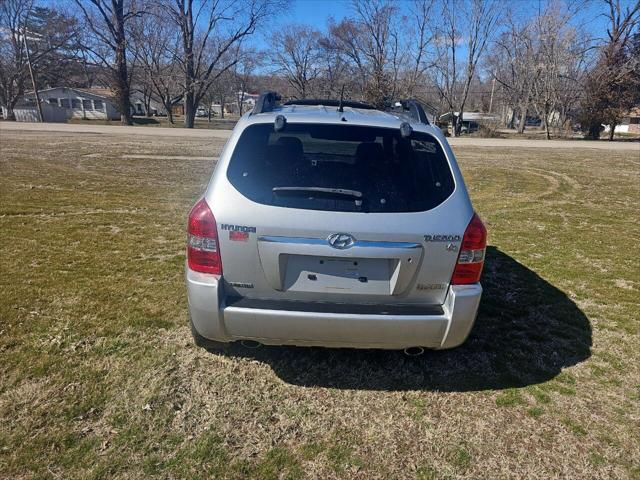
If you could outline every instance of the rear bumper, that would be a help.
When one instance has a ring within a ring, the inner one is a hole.
[[[270,307],[266,308],[258,302],[236,302],[225,305],[225,297],[220,277],[191,271],[187,266],[186,277],[190,316],[196,331],[205,338],[222,342],[249,339],[272,345],[283,345],[399,349],[417,346],[439,349],[453,348],[464,342],[473,326],[482,292],[481,284],[450,287],[445,303],[439,308],[427,307],[421,312],[419,307],[404,309],[400,308],[384,313],[365,309],[356,313],[347,311],[333,312],[325,308],[309,309],[308,304],[303,308],[295,309],[290,305],[296,302],[271,302]]]

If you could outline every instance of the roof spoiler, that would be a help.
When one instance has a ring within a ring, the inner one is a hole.
[[[273,111],[277,104],[281,99],[281,95],[274,91],[267,91],[262,93],[261,93],[251,113],[251,115]]]

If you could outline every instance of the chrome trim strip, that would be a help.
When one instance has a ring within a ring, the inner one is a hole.
[[[274,236],[259,236],[258,241],[274,243],[296,244],[313,245],[321,245],[330,246],[326,239],[296,237]],[[368,248],[380,248],[403,249],[413,249],[420,248],[423,246],[419,243],[403,242],[388,242],[376,241],[356,240],[350,249],[357,247]]]

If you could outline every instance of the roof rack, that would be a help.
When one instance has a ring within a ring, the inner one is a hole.
[[[390,111],[408,119],[409,120],[415,122],[429,125],[430,123],[422,105],[417,99],[406,99],[396,102],[400,104],[400,111],[397,106],[392,107]]]
[[[391,104],[391,106],[385,110],[404,118],[408,121],[413,123],[430,124],[422,104],[417,99],[406,99]],[[346,100],[341,101],[336,99],[300,99],[286,101],[283,105],[319,106],[336,107],[347,107],[360,109],[375,110],[375,107],[365,102]],[[281,95],[274,91],[267,91],[260,94],[252,111],[251,115],[268,112],[272,112],[281,99]]]
[[[340,100],[334,99],[300,99],[298,100],[289,100],[282,105],[294,105],[315,106],[340,107]],[[342,106],[346,107],[362,109],[376,109],[372,105],[362,102],[356,101],[342,100]]]
[[[277,92],[273,91],[267,91],[260,94],[252,111],[251,115],[273,111],[277,104],[281,100],[281,96]]]

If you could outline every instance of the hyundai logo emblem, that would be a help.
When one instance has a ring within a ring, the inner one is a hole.
[[[327,239],[330,246],[337,249],[345,249],[349,248],[354,245],[355,239],[352,235],[344,233],[336,233],[330,235]]]

